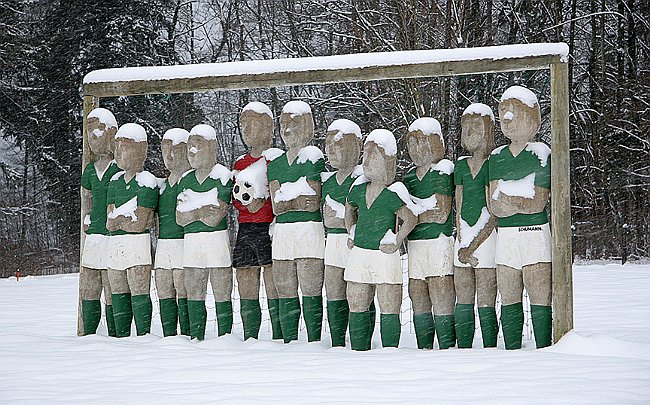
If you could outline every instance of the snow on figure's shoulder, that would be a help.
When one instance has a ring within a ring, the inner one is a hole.
[[[413,202],[407,188],[406,187],[402,182],[398,181],[395,182],[386,188],[390,191],[398,195],[399,198],[404,202],[408,204],[412,204]]]
[[[222,165],[217,163],[212,169],[210,173],[209,172],[209,177],[215,180],[220,180],[224,186],[233,178],[232,172]]]
[[[528,107],[533,108],[534,106],[539,104],[537,97],[531,90],[522,86],[511,86],[504,92],[499,102],[503,102],[510,99],[516,99],[527,105]]]
[[[182,174],[179,180],[179,182],[181,178],[182,179],[186,176],[194,171],[194,169],[190,169],[188,170]]]
[[[551,150],[549,146],[542,142],[529,142],[526,147],[525,150],[530,152],[534,154],[539,159],[541,167],[546,167],[548,161],[548,157],[551,155]]]
[[[351,188],[362,184],[368,183],[369,181],[365,175],[361,174],[356,178],[351,187]]]
[[[364,174],[363,167],[362,165],[356,165],[351,175],[352,178],[357,178],[363,175]]]
[[[437,171],[441,174],[444,174],[449,175],[453,174],[455,166],[454,163],[447,159],[443,159],[438,162],[439,163],[433,164],[431,166],[430,171]]]
[[[321,178],[321,182],[325,182],[330,178],[338,172],[334,171],[331,171],[333,172],[323,172],[320,174]]]
[[[503,145],[494,149],[491,153],[491,155],[497,155],[501,153],[503,149],[507,147],[509,145]]]
[[[245,158],[246,156],[246,154],[242,155],[239,155],[241,156],[237,157],[235,161],[239,161]]]
[[[384,129],[376,129],[371,131],[364,143],[365,145],[371,142],[375,144],[382,149],[387,156],[395,156],[397,153],[397,145],[395,137],[391,131]]]
[[[110,181],[116,181],[121,178],[121,177],[125,175],[125,171],[120,171],[116,173],[111,177]]]
[[[162,194],[166,188],[166,179],[164,178],[156,178],[157,186],[159,189],[159,194],[163,195]]]
[[[268,161],[272,161],[286,153],[282,150],[278,148],[270,148],[262,152],[262,156]]]
[[[315,165],[319,160],[323,160],[324,156],[321,150],[315,146],[309,145],[299,150],[297,158],[297,163],[305,163],[309,161]]]
[[[457,161],[460,161],[465,160],[471,157],[472,156],[467,155],[466,156],[462,156],[458,157]]]
[[[137,173],[135,177],[137,182],[140,187],[146,187],[154,189],[158,186],[158,179],[149,172],[147,171],[143,171],[138,173]]]

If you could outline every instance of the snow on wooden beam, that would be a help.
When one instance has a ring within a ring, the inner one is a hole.
[[[104,69],[91,72],[84,77],[84,94],[98,97],[197,92],[213,90],[228,90],[269,87],[393,79],[461,75],[525,70],[548,69],[552,63],[567,62],[568,46],[564,43],[539,43],[534,44],[509,45],[486,47],[370,53],[300,58],[246,61],[188,65]]]

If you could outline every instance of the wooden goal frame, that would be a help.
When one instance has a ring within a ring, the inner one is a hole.
[[[553,335],[555,343],[573,327],[573,307],[569,138],[569,115],[568,46],[562,42],[488,47],[409,51],[344,55],[173,66],[124,68],[96,70],[85,76],[83,86],[83,147],[82,170],[93,157],[87,142],[86,117],[89,112],[100,105],[100,99],[104,97],[199,92],[377,80],[450,76],[550,69],[551,127],[552,150],[551,175],[552,278]],[[81,303],[79,299],[78,334],[82,334]],[[87,212],[81,211],[81,248],[84,242],[83,219]]]

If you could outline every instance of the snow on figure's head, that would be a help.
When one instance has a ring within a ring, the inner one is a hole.
[[[190,131],[187,146],[188,161],[193,169],[208,170],[215,166],[217,162],[217,144],[216,131],[212,126],[205,124],[200,124],[193,127]]]
[[[430,117],[423,117],[417,119],[409,126],[407,136],[407,147],[410,158],[416,166],[428,166],[439,161],[444,157],[445,147],[441,126],[438,120]]]
[[[171,145],[175,146],[181,144],[186,144],[188,140],[189,136],[189,132],[182,128],[172,128],[167,130],[163,136],[163,141],[167,140],[171,141]]]
[[[161,145],[161,150],[163,158],[163,161],[167,169],[173,172],[178,171],[186,171],[189,165],[187,154],[187,144],[189,136],[189,132],[187,130],[180,128],[171,128],[164,133]]]
[[[358,125],[352,121],[347,119],[337,119],[328,126],[325,141],[325,151],[329,162],[332,167],[336,169],[340,169],[344,171],[353,170],[358,162],[361,149],[361,140],[362,138],[361,131]]]
[[[487,157],[494,146],[494,116],[490,107],[481,103],[472,103],[464,111],[461,118],[461,144],[466,150],[472,154]]]
[[[393,182],[396,174],[397,146],[396,139],[391,131],[384,129],[375,129],[369,134],[364,143],[363,158],[362,162],[364,175],[369,181],[382,184],[386,186]]]
[[[148,144],[146,131],[141,125],[134,123],[128,123],[121,126],[115,136],[116,143],[115,152],[115,159],[118,166],[125,171],[139,171],[143,170],[144,162],[146,158]]]
[[[87,115],[86,122],[87,135],[90,149],[96,155],[112,155],[114,150],[114,138],[118,128],[117,122],[114,116],[109,110],[102,108],[96,108]]]
[[[512,86],[505,91],[500,100],[498,109],[501,129],[504,135],[513,142],[519,143],[533,141],[536,133],[538,132],[541,125],[541,116],[539,103],[534,93],[525,87],[517,86]]]
[[[249,102],[242,110],[240,117],[240,126],[244,143],[254,151],[259,153],[263,150],[267,149],[271,146],[273,138],[273,116],[269,107],[262,103],[258,102]]]
[[[198,124],[191,129],[188,136],[199,136],[207,140],[216,140],[217,138],[215,129],[211,126],[207,124]]]
[[[118,127],[117,121],[115,117],[112,112],[107,109],[99,107],[94,109],[87,114],[87,120],[92,119],[97,119],[99,122],[104,124],[106,128],[113,128],[117,129]]]
[[[280,118],[280,133],[283,141],[289,149],[299,149],[307,146],[313,137],[314,125],[311,109],[308,104],[302,101],[289,101],[283,108]]]

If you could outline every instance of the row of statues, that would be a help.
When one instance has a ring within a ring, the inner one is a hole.
[[[381,342],[384,347],[397,347],[400,341],[403,276],[400,246],[406,241],[408,268],[408,287],[418,348],[432,349],[436,335],[440,349],[473,347],[476,301],[484,347],[496,347],[499,325],[495,308],[497,291],[501,294],[501,323],[506,350],[521,348],[524,317],[522,299],[524,286],[530,298],[533,327],[537,348],[551,345],[551,242],[546,210],[550,189],[550,148],[534,140],[541,122],[538,98],[527,88],[512,86],[502,96],[498,107],[501,129],[511,143],[494,149],[494,116],[487,104],[470,104],[461,117],[461,144],[470,154],[453,163],[445,157],[445,146],[439,121],[424,116],[409,126],[405,144],[414,167],[396,182],[397,144],[394,135],[384,128],[371,131],[364,140],[358,124],[344,118],[330,123],[325,138],[325,152],[332,171],[326,171],[323,152],[311,144],[315,130],[310,106],[300,100],[287,102],[280,116],[280,133],[287,151],[271,148],[274,130],[272,111],[259,101],[246,104],[240,115],[241,134],[249,152],[236,160],[232,171],[217,162],[217,137],[213,127],[201,123],[188,132],[177,128],[166,131],[160,146],[169,177],[159,180],[143,169],[147,151],[147,134],[138,123],[119,126],[110,111],[98,107],[87,115],[88,144],[97,159],[86,166],[82,178],[85,239],[82,257],[81,289],[83,334],[95,333],[101,318],[100,296],[104,292],[109,336],[130,336],[132,318],[139,336],[150,332],[152,309],[149,286],[153,267],[164,336],[180,334],[204,340],[207,315],[205,301],[209,278],[215,299],[218,335],[231,333],[233,322],[232,292],[234,267],[239,291],[244,339],[257,338],[261,324],[260,277],[264,280],[273,339],[297,340],[302,312],[309,342],[321,340],[323,316],[323,286],[332,345],[345,347],[348,328],[352,350],[369,350],[376,322],[375,296],[379,305]],[[232,254],[226,215],[231,204],[238,210],[238,231]],[[150,227],[157,221],[158,232],[154,258],[151,253]]]

